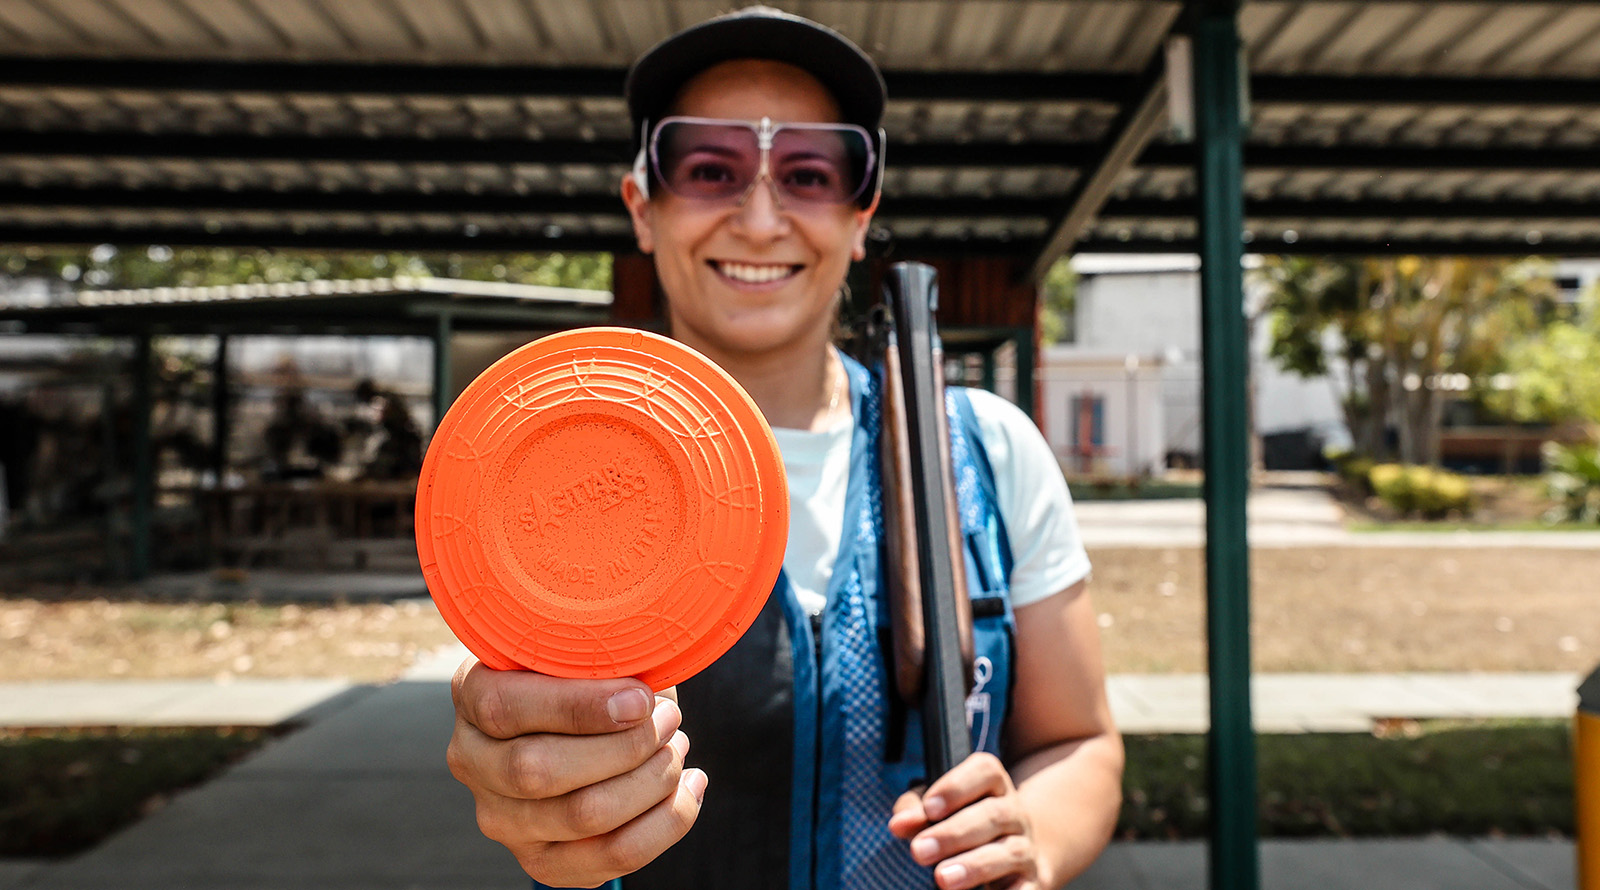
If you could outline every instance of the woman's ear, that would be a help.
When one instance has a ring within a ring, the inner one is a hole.
[[[649,200],[640,187],[635,176],[631,172],[623,176],[621,184],[621,197],[629,212],[639,249],[643,254],[652,254],[654,245],[653,230],[648,210],[650,205]]]
[[[856,261],[864,260],[866,256],[865,245],[865,240],[870,228],[872,219],[881,199],[881,191],[875,193],[869,206],[854,212],[855,230],[853,234],[852,249],[852,258]]]

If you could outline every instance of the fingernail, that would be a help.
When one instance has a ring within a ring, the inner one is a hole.
[[[915,840],[910,844],[913,857],[920,861],[936,859],[939,851],[939,844],[936,839],[924,837]]]
[[[690,742],[686,734],[681,731],[675,732],[669,743],[675,749],[679,756],[680,760],[686,757],[690,746]]]
[[[635,723],[645,718],[650,712],[650,699],[642,689],[631,688],[617,692],[610,697],[607,704],[608,715],[618,724],[628,724]]]
[[[687,786],[698,802],[703,802],[705,792],[708,785],[708,776],[704,771],[696,768],[685,771],[684,780]]]
[[[939,879],[947,886],[960,883],[967,878],[968,870],[965,866],[955,863],[948,863],[937,868],[936,873]]]
[[[664,699],[658,701],[652,716],[659,738],[664,737],[669,738],[681,723],[682,715],[675,703]]]
[[[924,812],[930,820],[938,820],[943,818],[947,813],[947,805],[944,799],[939,796],[930,796],[924,798],[923,803]]]

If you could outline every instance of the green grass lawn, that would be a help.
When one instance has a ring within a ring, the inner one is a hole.
[[[163,804],[172,793],[200,782],[247,754],[269,738],[271,729],[185,728],[0,732],[0,857],[58,857],[80,851]]]
[[[1386,738],[1363,734],[1266,735],[1258,737],[1260,832],[1266,837],[1453,835],[1571,835],[1573,828],[1573,785],[1569,723],[1562,721],[1508,721],[1469,723],[1439,721],[1401,724],[1404,731]],[[1117,835],[1131,839],[1203,838],[1207,830],[1204,766],[1205,738],[1198,735],[1128,736],[1125,800]]]
[[[1076,501],[1186,499],[1203,497],[1203,486],[1200,482],[1174,481],[1155,479],[1132,480],[1122,479],[1088,480],[1068,478],[1068,485],[1072,498]]]
[[[1569,725],[1564,721],[1437,722],[1400,724],[1389,738],[1360,734],[1263,735],[1257,739],[1262,836],[1410,836],[1440,833],[1459,835],[1570,835],[1573,829],[1572,776]],[[202,781],[267,741],[272,731],[256,729],[149,729],[0,734],[0,856],[55,857],[79,852],[159,806],[175,791]],[[1203,735],[1128,736],[1128,763],[1118,836],[1127,839],[1200,838],[1207,832]]]

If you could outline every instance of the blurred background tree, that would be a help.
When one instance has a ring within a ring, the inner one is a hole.
[[[86,248],[27,248],[0,254],[0,271],[11,278],[33,278],[51,281],[57,290],[142,288],[170,286],[201,286],[403,276],[459,278],[607,290],[612,286],[610,254],[535,253],[495,255],[373,253],[324,253],[216,248],[174,248],[162,245],[122,249],[107,244]]]
[[[1505,364],[1508,384],[1492,393],[1489,401],[1497,410],[1521,422],[1578,423],[1592,428],[1600,424],[1600,286],[1589,291],[1545,325],[1537,337],[1526,337],[1508,347]]]
[[[1269,356],[1284,369],[1307,377],[1328,376],[1336,388],[1358,452],[1381,461],[1393,457],[1410,464],[1437,464],[1443,402],[1451,391],[1482,399],[1508,369],[1508,349],[1540,334],[1558,295],[1554,281],[1543,262],[1481,258],[1422,258],[1353,259],[1267,256],[1253,276],[1263,289],[1270,336]],[[1397,455],[1390,447],[1390,423],[1396,431]]]
[[[1075,302],[1078,276],[1068,260],[1063,259],[1053,265],[1042,282],[1039,317],[1039,327],[1042,343],[1046,345],[1073,341]]]

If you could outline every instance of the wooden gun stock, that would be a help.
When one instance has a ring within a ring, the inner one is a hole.
[[[972,753],[964,704],[972,682],[973,644],[964,550],[950,455],[941,351],[933,320],[938,298],[934,269],[921,263],[896,263],[885,280],[885,298],[892,321],[883,333],[881,456],[889,569],[885,578],[890,607],[896,690],[906,702],[922,706],[929,783]]]

